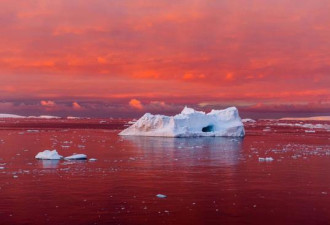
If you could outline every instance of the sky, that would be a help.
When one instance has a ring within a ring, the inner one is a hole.
[[[177,113],[186,105],[201,110],[219,109],[229,106],[237,106],[242,115],[257,118],[274,118],[285,116],[330,115],[330,0],[178,0],[174,1],[160,0],[0,0],[0,113],[11,113],[23,115],[42,115],[108,117],[136,117],[146,112],[170,114]]]

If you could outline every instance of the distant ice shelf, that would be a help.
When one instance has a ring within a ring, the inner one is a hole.
[[[243,137],[245,134],[244,126],[242,122],[236,107],[231,107],[221,110],[212,110],[211,112],[207,113],[201,111],[197,111],[191,108],[185,107],[181,113],[174,116],[154,115],[147,113],[128,128],[119,133],[119,135],[128,136],[152,136],[175,137],[191,137],[214,136],[220,136]]]

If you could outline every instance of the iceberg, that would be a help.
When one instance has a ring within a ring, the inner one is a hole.
[[[39,152],[35,157],[36,159],[47,160],[59,160],[63,158],[63,156],[59,155],[57,151],[55,150],[44,150],[43,152]]]
[[[213,110],[207,114],[201,111],[197,111],[191,108],[185,107],[181,113],[174,116],[154,115],[147,113],[132,125],[126,129],[119,133],[119,135],[128,136],[152,136],[175,137],[192,137],[215,136],[220,136],[243,137],[245,134],[244,126],[242,122],[236,107],[232,107],[222,110]]]

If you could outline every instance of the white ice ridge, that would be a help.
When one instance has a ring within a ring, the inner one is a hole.
[[[35,157],[36,159],[47,160],[59,160],[63,158],[63,156],[59,155],[57,151],[55,150],[44,150],[43,152],[39,152]]]
[[[23,116],[12,114],[0,114],[0,118],[26,118]]]
[[[123,131],[119,135],[151,136],[178,137],[188,137],[211,136],[222,136],[243,137],[245,134],[244,126],[242,122],[236,107],[232,107],[222,110],[213,110],[209,113],[197,111],[191,108],[185,107],[181,113],[174,116],[154,115],[147,113],[132,125]]]

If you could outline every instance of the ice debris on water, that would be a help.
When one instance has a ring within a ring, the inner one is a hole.
[[[87,159],[87,155],[83,154],[76,154],[63,158],[66,160],[86,160]]]
[[[157,194],[156,197],[161,198],[167,198],[167,196],[162,194]]]
[[[274,160],[272,157],[268,157],[262,158],[264,157],[259,157],[258,161],[259,159],[259,162],[265,162],[263,161],[270,162]]]
[[[63,156],[59,155],[57,151],[55,150],[44,150],[43,152],[39,152],[35,157],[36,159],[47,160],[59,160],[63,158]],[[83,154],[73,154],[75,155],[68,156],[63,159],[67,160],[87,160],[87,155]],[[95,161],[98,159],[91,158],[90,161]]]

